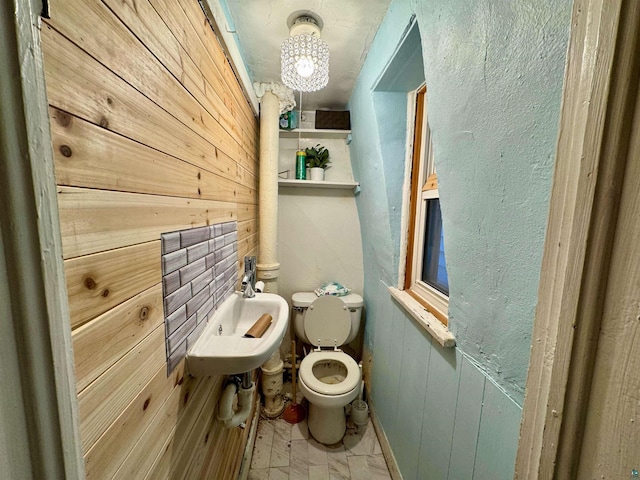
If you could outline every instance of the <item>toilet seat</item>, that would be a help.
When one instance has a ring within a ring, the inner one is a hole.
[[[304,330],[307,337],[313,346],[318,347],[335,347],[343,345],[348,337],[351,330],[351,318],[349,309],[345,303],[338,297],[332,296],[322,296],[314,300],[309,307],[304,317]]]
[[[358,387],[360,380],[360,370],[358,365],[352,357],[345,353],[340,351],[314,351],[305,357],[300,364],[299,375],[302,382],[310,389],[319,394],[333,396],[342,395],[351,391]],[[340,363],[346,368],[347,374],[344,380],[339,383],[333,384],[328,384],[323,382],[316,377],[313,371],[313,366],[325,361],[335,361]]]

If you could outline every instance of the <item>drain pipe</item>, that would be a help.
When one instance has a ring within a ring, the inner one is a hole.
[[[265,292],[278,293],[278,280],[280,265],[277,254],[278,195],[279,124],[279,115],[295,107],[295,102],[292,90],[280,83],[254,83],[254,88],[260,103],[260,158],[258,215],[259,219],[259,255],[257,267],[258,278],[265,283]]]
[[[243,424],[249,416],[251,411],[253,394],[255,390],[255,385],[251,380],[251,372],[247,372],[242,375],[242,380],[235,376],[230,383],[225,388],[219,401],[218,420],[225,428],[234,428]],[[233,401],[237,393],[238,399],[238,411],[233,411]]]

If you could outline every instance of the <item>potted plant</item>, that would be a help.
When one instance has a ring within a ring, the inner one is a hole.
[[[317,144],[316,146],[305,149],[307,166],[310,170],[310,180],[315,181],[324,181],[324,170],[328,167],[330,162],[329,157],[329,151],[323,146]]]

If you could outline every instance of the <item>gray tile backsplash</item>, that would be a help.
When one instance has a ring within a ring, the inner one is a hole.
[[[161,234],[162,252],[163,291],[167,364],[168,375],[185,356],[189,347],[193,345],[220,304],[234,292],[237,283],[238,267],[237,222],[227,222],[208,226]]]

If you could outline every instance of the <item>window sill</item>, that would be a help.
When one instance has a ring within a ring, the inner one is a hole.
[[[441,323],[436,317],[429,312],[418,302],[406,292],[393,287],[389,287],[390,294],[429,334],[437,340],[440,345],[446,348],[454,347],[456,343],[455,337],[446,326]]]

